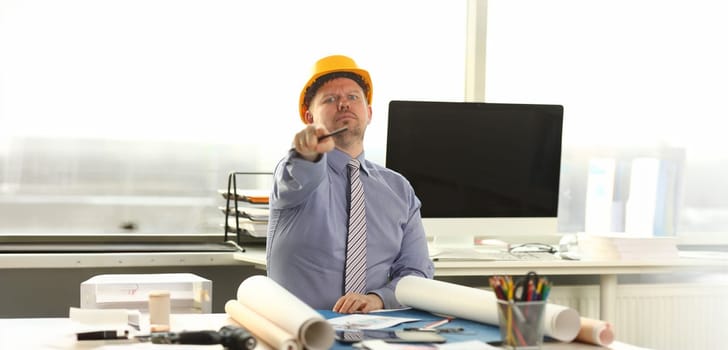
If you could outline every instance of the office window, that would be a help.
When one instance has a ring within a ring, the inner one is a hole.
[[[576,0],[540,1],[518,1],[490,0],[488,9],[486,101],[507,102],[558,103],[564,105],[564,156],[559,216],[559,227],[561,232],[614,230],[660,235],[677,235],[693,242],[725,238],[728,231],[728,181],[728,141],[721,126],[728,113],[724,102],[728,92],[728,46],[724,45],[728,24],[724,19],[728,13],[723,5],[709,1],[580,1]]]
[[[7,0],[0,3],[0,234],[47,235],[141,234],[146,235],[221,233],[222,213],[216,208],[223,203],[216,190],[224,188],[229,171],[270,171],[289,147],[293,134],[302,127],[297,112],[298,95],[314,60],[333,53],[349,54],[370,71],[374,82],[374,117],[366,138],[367,157],[384,164],[388,100],[399,99],[463,100],[465,2],[412,0],[388,2],[292,1],[269,2],[146,0],[142,1],[80,0]],[[250,186],[269,186],[267,179],[248,179]]]

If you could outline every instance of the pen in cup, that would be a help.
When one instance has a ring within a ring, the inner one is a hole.
[[[341,133],[349,129],[346,126],[341,128],[340,128],[329,133],[318,137],[318,141],[321,141],[329,137],[331,137]]]

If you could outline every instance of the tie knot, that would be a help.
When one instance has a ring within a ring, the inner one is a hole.
[[[351,159],[348,164],[348,167],[352,169],[352,170],[357,169],[359,169],[360,165],[360,162],[356,159]]]

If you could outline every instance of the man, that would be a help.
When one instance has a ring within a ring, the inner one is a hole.
[[[396,284],[401,277],[411,274],[432,279],[434,268],[429,256],[426,239],[420,216],[420,202],[406,179],[399,174],[365,159],[363,145],[365,131],[372,118],[372,84],[368,71],[359,68],[350,57],[336,55],[323,58],[315,64],[312,76],[302,90],[300,100],[300,116],[306,127],[294,136],[293,147],[275,169],[275,181],[270,200],[270,214],[267,247],[267,275],[315,309],[329,309],[342,313],[367,312],[378,309],[400,307],[394,295]],[[328,137],[321,137],[344,126],[347,131]]]

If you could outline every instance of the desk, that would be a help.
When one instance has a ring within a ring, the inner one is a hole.
[[[134,253],[0,253],[0,269],[41,268],[73,268],[126,267],[175,266],[207,266],[240,265],[240,262],[236,261],[230,252],[138,252]]]
[[[656,274],[671,273],[683,271],[719,271],[728,272],[728,260],[712,258],[703,258],[691,254],[691,258],[683,257],[677,260],[653,261],[578,261],[564,260],[542,261],[480,261],[476,260],[462,261],[434,261],[435,271],[435,276],[485,276],[506,274],[511,275],[524,275],[533,270],[543,275],[600,275],[600,319],[611,322],[615,322],[617,289],[617,276],[629,274]],[[258,268],[265,269],[265,248],[246,248],[246,252],[234,253],[234,259],[254,265]]]
[[[142,343],[137,343],[129,341],[92,341],[76,342],[75,337],[75,331],[73,323],[68,318],[23,318],[11,319],[0,319],[0,349],[55,349],[60,350],[69,349],[151,349],[160,350],[181,349],[195,349],[204,350],[223,349],[222,346],[216,345],[197,346],[185,345],[173,345]],[[172,314],[171,319],[172,331],[193,330],[215,330],[226,324],[227,314]],[[580,343],[545,343],[542,349],[549,350],[593,350],[604,348]],[[616,350],[634,350],[638,348],[616,341],[610,348]]]
[[[614,322],[616,306],[617,276],[629,274],[658,274],[685,271],[699,271],[728,272],[728,259],[714,256],[707,258],[692,254],[690,258],[685,257],[672,261],[569,261],[565,260],[541,261],[435,261],[435,276],[484,276],[500,274],[525,275],[528,271],[535,270],[544,275],[600,275],[600,319]],[[265,247],[246,247],[246,251],[234,253],[224,252],[137,253],[44,253],[0,254],[0,269],[5,269],[116,267],[185,266],[232,266],[246,264],[265,271],[266,265]]]

